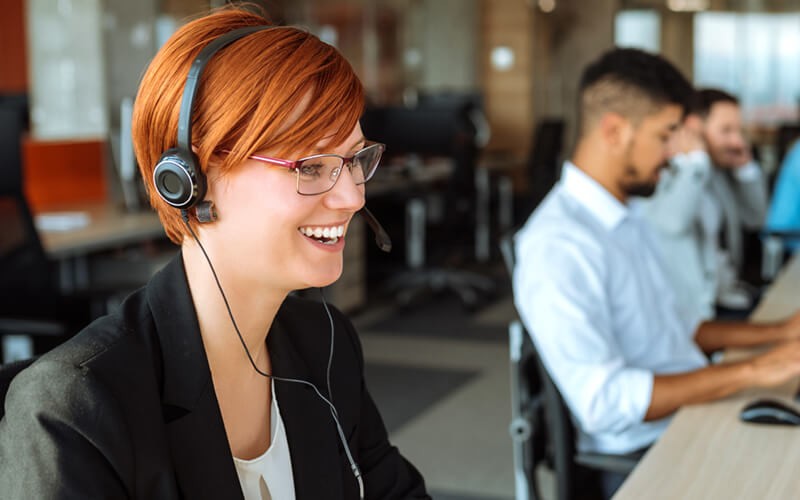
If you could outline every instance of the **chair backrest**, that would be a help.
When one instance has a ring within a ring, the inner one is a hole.
[[[14,100],[7,96],[0,96],[0,192],[22,192],[22,166],[21,139],[26,126],[27,116],[27,104],[20,100]]]
[[[552,118],[542,120],[536,125],[529,154],[527,168],[527,177],[529,189],[529,196],[525,210],[530,213],[544,198],[557,181],[559,177],[563,155],[565,124],[563,119]]]
[[[34,225],[33,218],[22,193],[0,193],[0,256],[0,313],[13,313],[18,304],[52,292],[53,288],[53,275],[51,265],[45,254]]]
[[[2,365],[0,365],[0,419],[4,416],[5,407],[4,403],[7,392],[14,377],[34,362],[35,358],[22,360]]]
[[[576,433],[570,412],[561,394],[539,356],[529,332],[523,327],[522,344],[519,351],[525,358],[518,361],[517,366],[524,372],[519,375],[527,377],[530,382],[527,386],[529,390],[538,391],[543,398],[544,428],[534,429],[534,438],[536,432],[547,432],[546,454],[554,469],[557,495],[557,500],[571,500],[595,495],[596,484],[591,483],[591,478],[583,478],[577,480],[578,476],[587,472],[575,464],[576,448],[575,443]],[[516,260],[513,241],[514,231],[501,236],[499,242],[501,253],[508,271],[512,276]],[[544,457],[539,457],[533,461],[537,462]]]

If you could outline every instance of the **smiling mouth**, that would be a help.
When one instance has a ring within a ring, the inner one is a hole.
[[[308,238],[312,239],[324,244],[332,245],[338,242],[345,232],[345,225],[339,225],[337,226],[307,226],[298,228],[299,232]]]

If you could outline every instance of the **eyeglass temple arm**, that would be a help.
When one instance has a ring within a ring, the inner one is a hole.
[[[366,221],[375,235],[375,241],[377,246],[383,251],[389,253],[392,248],[392,243],[389,236],[371,212],[364,206],[359,212]]]

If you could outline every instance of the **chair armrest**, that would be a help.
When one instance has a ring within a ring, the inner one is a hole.
[[[593,469],[622,473],[627,474],[633,470],[642,456],[638,454],[622,455],[595,453],[579,453],[575,454],[575,462],[586,467]]]

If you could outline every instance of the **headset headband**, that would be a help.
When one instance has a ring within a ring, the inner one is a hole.
[[[275,27],[266,25],[261,25],[235,29],[215,39],[202,49],[191,65],[184,89],[180,108],[177,137],[177,145],[180,150],[191,151],[191,123],[194,98],[199,86],[199,79],[203,70],[214,54],[231,43],[249,34]]]

